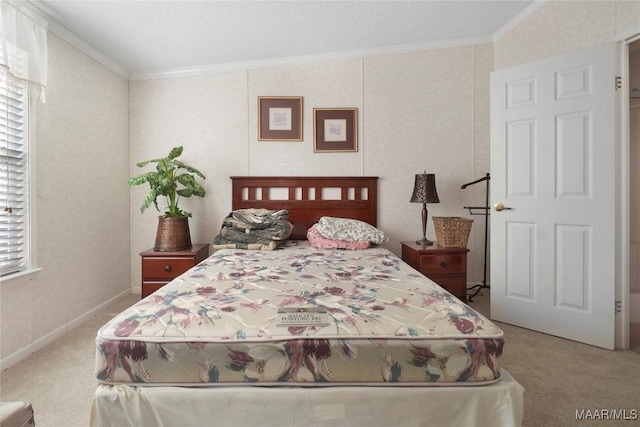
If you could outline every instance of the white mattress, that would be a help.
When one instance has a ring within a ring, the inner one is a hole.
[[[220,250],[192,269],[114,318],[100,330],[96,339],[96,379],[105,384],[213,386],[234,384],[291,386],[370,385],[400,386],[405,385],[479,385],[497,382],[500,377],[500,359],[504,342],[502,331],[490,321],[409,266],[388,250],[378,247],[355,251],[314,249],[306,242],[288,242],[285,246],[273,251]],[[309,326],[280,326],[275,318],[281,308],[316,308],[326,310],[326,323]]]

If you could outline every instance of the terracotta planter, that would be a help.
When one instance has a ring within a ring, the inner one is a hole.
[[[156,239],[154,250],[163,252],[183,250],[192,247],[189,228],[188,217],[177,217],[179,218],[160,216],[158,224]]]

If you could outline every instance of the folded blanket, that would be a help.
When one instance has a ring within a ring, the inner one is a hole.
[[[267,222],[256,225],[255,223],[249,223],[239,219],[234,213],[230,213],[223,221],[222,229],[228,229],[233,230],[239,234],[245,234],[253,237],[246,237],[251,239],[256,238],[272,240],[286,240],[290,235],[293,228],[292,224],[284,219],[271,219]],[[239,241],[245,241],[242,236],[238,236]],[[233,238],[231,236],[226,237]]]
[[[223,221],[220,233],[213,241],[213,249],[229,248],[238,249],[253,249],[272,250],[283,244],[289,238],[294,226],[285,219],[289,215],[285,209],[276,211],[264,209],[245,209],[232,211]]]
[[[236,220],[241,224],[245,225],[248,229],[259,229],[270,228],[283,219],[287,218],[289,214],[287,210],[278,210],[278,211],[263,209],[249,209],[235,210],[228,215]]]
[[[274,228],[259,230],[244,230],[229,226],[226,225],[221,228],[220,233],[222,236],[230,240],[243,243],[261,243],[265,244],[274,241],[285,241],[290,236],[293,226],[284,219],[283,223]]]
[[[214,238],[212,245],[212,248],[214,251],[220,249],[234,249],[257,250],[273,250],[284,244],[287,240],[275,241],[271,241],[267,243],[243,243],[230,240],[221,235],[219,235]]]

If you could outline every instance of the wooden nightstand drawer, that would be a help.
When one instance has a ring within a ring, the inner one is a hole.
[[[419,258],[419,271],[426,275],[437,274],[453,274],[466,273],[466,254],[450,254],[437,255],[421,255]]]
[[[141,253],[142,265],[142,298],[143,298],[156,291],[209,256],[210,244],[194,244],[191,248],[179,251],[163,252],[150,249]]]
[[[147,296],[156,291],[168,283],[169,282],[143,282],[141,298],[143,298]]]
[[[193,258],[148,258],[143,262],[142,273],[142,279],[146,281],[149,280],[170,280],[183,273],[195,265]]]
[[[412,267],[461,300],[466,302],[466,284],[467,254],[469,250],[466,248],[446,248],[438,247],[436,243],[432,246],[424,246],[411,242],[401,242],[402,246],[402,259]]]
[[[447,290],[449,292],[457,296],[461,295],[465,295],[466,291],[466,280],[465,276],[432,276],[434,277],[427,276],[429,277],[440,286]]]

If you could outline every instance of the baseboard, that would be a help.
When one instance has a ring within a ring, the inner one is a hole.
[[[0,360],[0,372],[5,370],[25,359],[33,353],[43,348],[64,336],[84,323],[114,303],[132,294],[131,290],[127,289],[114,297],[106,301],[100,305],[56,329],[10,355]]]

